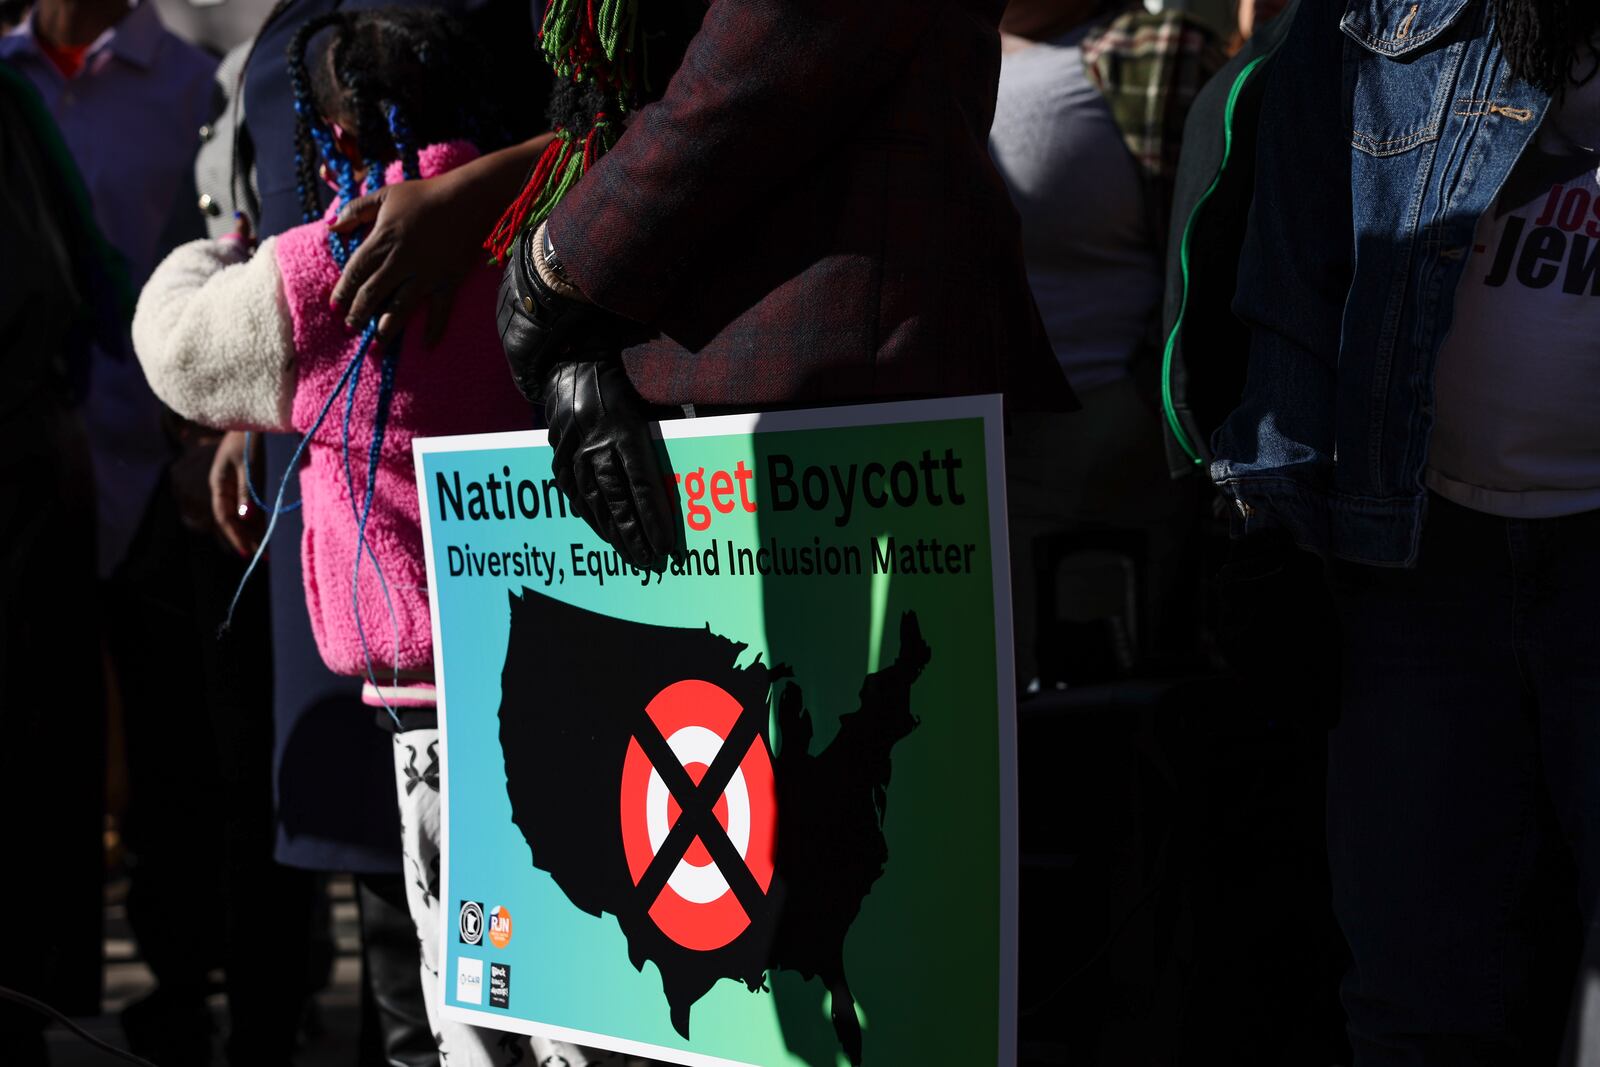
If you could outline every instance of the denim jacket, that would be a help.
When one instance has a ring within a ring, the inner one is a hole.
[[[1434,409],[1434,371],[1480,216],[1489,209],[1551,103],[1548,94],[1512,76],[1495,36],[1492,0],[1306,0],[1272,69],[1260,123],[1256,191],[1242,257],[1234,311],[1250,326],[1252,341],[1244,396],[1214,437],[1213,478],[1235,504],[1235,533],[1284,528],[1298,543],[1326,555],[1371,564],[1409,567],[1415,562],[1426,503],[1423,476]]]

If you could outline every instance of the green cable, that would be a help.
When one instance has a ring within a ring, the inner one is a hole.
[[[1197,466],[1204,464],[1200,452],[1179,421],[1172,392],[1172,371],[1176,345],[1187,311],[1190,289],[1190,263],[1191,245],[1196,219],[1218,188],[1231,159],[1233,144],[1233,121],[1238,100],[1247,82],[1271,54],[1255,58],[1241,70],[1230,89],[1224,112],[1224,154],[1215,176],[1192,210],[1186,223],[1180,246],[1180,260],[1183,296],[1173,327],[1166,341],[1162,363],[1162,395],[1163,409],[1170,429],[1181,448]]]

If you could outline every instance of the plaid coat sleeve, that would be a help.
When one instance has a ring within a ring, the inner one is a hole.
[[[577,286],[595,303],[640,322],[655,323],[673,280],[695,267],[694,250],[714,243],[710,235],[748,211],[850,129],[880,87],[892,81],[905,66],[927,27],[937,20],[947,0],[712,0],[705,21],[662,99],[638,113],[619,143],[560,205],[550,220],[551,236]]]

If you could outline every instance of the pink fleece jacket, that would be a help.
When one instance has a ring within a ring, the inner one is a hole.
[[[411,678],[432,679],[432,633],[412,445],[412,438],[530,428],[530,409],[513,386],[493,321],[498,272],[486,266],[474,269],[458,292],[445,335],[433,349],[425,348],[420,327],[406,330],[398,358],[392,402],[365,536],[386,577],[394,612],[393,624],[371,559],[364,560],[359,591],[359,616],[375,668],[397,667]],[[300,478],[304,506],[303,573],[312,628],[324,661],[337,673],[361,676],[367,669],[352,599],[358,509],[364,492],[379,389],[381,347],[375,344],[368,352],[355,396],[350,433],[350,491],[342,446],[344,397],[337,400],[308,447],[309,461]],[[296,429],[306,433],[358,347],[360,331],[349,328],[329,302],[339,271],[329,248],[326,221],[305,224],[279,236],[274,250],[291,318],[297,377],[291,418]],[[420,154],[420,172],[426,178],[457,167],[477,156],[473,146],[458,142],[427,147]],[[400,181],[399,165],[391,165],[387,181]]]

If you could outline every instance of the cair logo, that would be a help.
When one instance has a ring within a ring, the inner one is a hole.
[[[488,936],[493,947],[500,949],[506,948],[512,937],[512,915],[505,906],[497,906],[489,913],[488,922]]]
[[[483,961],[459,956],[457,972],[456,999],[461,1004],[482,1004],[483,982]]]
[[[484,913],[482,903],[474,901],[461,901],[458,918],[459,941],[463,944],[475,946],[482,944],[484,929]]]

